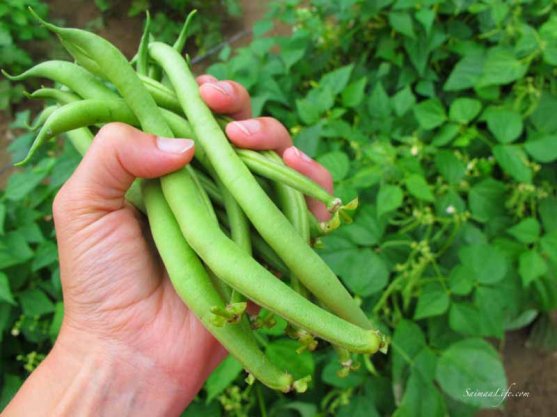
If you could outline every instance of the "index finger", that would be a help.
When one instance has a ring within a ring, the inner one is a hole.
[[[227,115],[236,120],[243,120],[251,117],[251,100],[248,92],[242,85],[234,81],[226,80],[221,81],[210,75],[205,74],[197,77],[197,81],[200,86],[200,94],[202,98],[211,110],[216,113]]]

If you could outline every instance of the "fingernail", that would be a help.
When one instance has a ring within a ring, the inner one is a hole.
[[[246,135],[250,135],[260,131],[261,127],[261,124],[259,120],[254,119],[249,119],[249,120],[230,122],[232,123],[230,124],[239,129]]]
[[[231,84],[227,82],[222,81],[218,81],[220,82],[208,83],[207,86],[212,88],[218,91],[222,94],[229,96],[233,94],[234,90]]]
[[[298,157],[303,160],[308,162],[312,162],[314,160],[307,155],[296,147],[294,146],[292,146],[292,148],[297,157]]]
[[[158,149],[164,152],[168,153],[177,154],[181,154],[185,152],[194,147],[194,141],[187,139],[177,139],[171,138],[157,137],[156,142]]]

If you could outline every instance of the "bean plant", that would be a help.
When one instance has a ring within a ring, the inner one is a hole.
[[[233,51],[225,48],[209,72],[220,78],[236,79],[250,89],[255,113],[275,116],[289,128],[297,146],[329,168],[335,180],[335,194],[347,202],[357,195],[361,201],[352,223],[319,240],[321,256],[360,302],[363,309],[391,340],[387,356],[359,357],[347,376],[331,349],[296,353],[290,337],[280,337],[286,324],[280,320],[275,327],[258,331],[265,351],[274,364],[313,376],[313,383],[307,393],[286,396],[258,385],[246,384],[241,364],[229,357],[217,368],[184,416],[428,416],[473,416],[479,409],[504,406],[500,397],[467,396],[470,389],[487,393],[508,386],[500,353],[507,332],[529,326],[534,334],[545,333],[548,341],[556,330],[547,324],[549,315],[557,306],[557,188],[557,110],[557,13],[551,0],[496,1],[452,0],[315,0],[308,2],[289,0],[272,2],[268,14],[254,28],[255,38],[248,47]],[[55,336],[63,313],[49,207],[53,193],[80,159],[69,145],[55,155],[52,146],[39,150],[41,162],[12,176],[2,197],[0,268],[0,317],[3,387],[0,407],[5,404],[25,376],[40,362]],[[13,143],[14,160],[21,160],[34,137],[27,133]],[[268,35],[277,19],[293,28],[290,35]],[[24,126],[20,119],[13,128]]]
[[[33,20],[25,8],[33,5],[42,16],[47,14],[48,7],[39,0],[21,1],[23,0],[4,0],[0,5],[0,67],[13,71],[20,71],[32,64],[32,60],[31,56],[22,43],[40,40],[46,38],[46,31],[32,22]],[[0,80],[0,110],[6,110],[11,102],[19,100],[22,96],[22,89],[12,86],[8,80]]]

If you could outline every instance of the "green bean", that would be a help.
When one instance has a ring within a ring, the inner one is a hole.
[[[75,129],[100,123],[116,120],[131,124],[138,124],[135,117],[126,106],[117,105],[125,102],[122,99],[110,100],[88,99],[67,104],[59,108],[50,115],[39,132],[26,157],[14,165],[19,166],[26,164],[30,160],[41,145],[49,139],[59,134]]]
[[[306,243],[310,245],[309,221],[307,214],[307,205],[303,196],[300,192],[281,182],[274,181],[274,186],[278,201],[281,208],[286,217],[292,224],[296,230]],[[299,293],[308,299],[307,290],[304,288],[296,277],[293,274],[290,278],[292,287]],[[273,151],[263,151],[261,155],[278,165],[283,165],[283,162],[279,155]]]
[[[215,175],[214,177],[221,194],[228,221],[231,239],[246,253],[251,255],[252,249],[250,235],[250,229],[248,220],[241,208],[232,195],[224,185],[220,179]],[[245,299],[242,294],[234,290],[233,289],[230,300],[233,303],[243,302]]]
[[[215,170],[242,208],[257,230],[307,288],[331,310],[346,320],[368,329],[372,327],[366,316],[346,289],[321,258],[308,246],[257,183],[251,173],[238,157],[208,108],[200,96],[198,86],[185,61],[175,50],[164,44],[155,42],[150,45],[150,55],[165,71],[173,86],[184,111],[192,126],[198,140],[205,150]]]
[[[271,160],[261,153],[244,149],[237,149],[237,153],[245,164],[255,173],[278,182],[283,183],[301,192],[307,196],[314,198],[326,204],[329,211],[333,212],[343,205],[341,200],[330,194],[317,184],[305,176],[281,163],[277,163],[276,160]]]
[[[137,54],[137,73],[143,75],[147,75],[148,73],[149,67],[148,63],[149,59],[148,52],[148,48],[150,33],[151,19],[150,14],[147,10],[146,17],[144,27],[144,31],[141,38],[140,43]]]
[[[251,233],[251,244],[255,256],[262,261],[274,273],[278,273],[280,277],[288,276],[289,272],[288,268],[264,240],[256,233]],[[228,218],[225,212],[217,209],[216,212],[220,222],[226,229],[228,232]]]
[[[189,35],[188,31],[190,27],[192,19],[198,11],[194,10],[188,14],[182,27],[178,37],[173,45],[173,48],[180,53],[181,53],[185,46],[187,39]]]
[[[68,131],[65,133],[68,138],[74,147],[82,156],[86,153],[90,146],[93,140],[93,135],[89,129],[85,128],[80,128]]]
[[[107,79],[114,84],[136,116],[144,130],[165,137],[171,137],[172,133],[153,99],[145,89],[125,57],[113,46],[105,40],[93,34],[75,29],[64,29],[45,23],[47,28],[54,31],[68,42],[78,45],[98,64]],[[189,269],[187,265],[194,264],[196,257],[178,231],[176,224],[167,222],[160,226],[164,233],[159,233],[158,223],[152,234],[159,236],[156,240],[165,259],[170,276],[184,300],[194,304],[192,309],[202,320],[206,319],[207,306],[209,294],[218,294],[200,268]],[[293,386],[301,391],[304,387],[302,381],[292,383],[292,378],[280,372],[258,351],[252,338],[239,326],[228,326],[221,328],[209,327],[211,323],[206,324],[228,350],[236,353],[239,359],[253,375],[268,385],[286,391]],[[161,179],[161,184],[172,187],[176,182],[175,178],[184,178],[194,193],[198,206],[202,208],[208,227],[219,228],[209,217],[189,170],[180,170],[173,176],[166,176]],[[159,220],[155,217],[164,211],[163,198],[157,186],[153,186],[145,195],[144,199],[147,207],[155,207],[151,212],[155,223]],[[186,212],[192,204],[188,198],[182,198],[186,194],[179,189],[175,197]],[[236,330],[235,337],[223,337],[231,329]],[[168,222],[170,215],[162,216]],[[192,255],[184,258],[185,253]]]
[[[355,352],[371,354],[378,350],[381,341],[375,330],[365,330],[338,317],[320,308],[297,293],[284,283],[278,280],[222,233],[218,226],[210,220],[191,178],[179,171],[167,175],[161,183],[164,195],[188,243],[215,274],[229,285],[258,304],[274,312],[293,324],[332,343],[337,344]]]
[[[26,126],[29,130],[34,131],[41,127],[46,121],[59,107],[58,105],[50,105],[52,106],[45,107],[39,114],[35,119],[32,124],[26,124]]]
[[[68,87],[80,96],[88,98],[111,99],[116,98],[119,96],[103,84],[103,83],[87,70],[75,64],[65,61],[50,60],[39,64],[18,75],[11,75],[2,70],[2,73],[9,79],[13,81],[20,81],[32,77],[46,78],[60,83]]]
[[[214,181],[204,174],[198,171],[197,175],[200,183],[212,201],[221,206],[223,206],[224,202],[218,186],[214,182]]]
[[[47,100],[51,100],[55,101],[60,104],[67,104],[73,102],[79,101],[80,97],[75,94],[74,93],[53,88],[42,88],[35,91],[28,95],[29,98],[36,99]]]
[[[219,327],[214,324],[213,315],[210,311],[212,307],[217,306],[225,309],[225,305],[196,255],[188,245],[181,234],[175,219],[163,196],[159,185],[154,181],[147,181],[143,189],[150,227],[156,245],[177,293],[205,326],[229,351],[247,369],[258,379],[269,387],[286,392],[290,390],[293,383],[292,377],[271,364],[257,347],[250,336],[238,326],[229,326]]]
[[[139,77],[157,104],[161,107],[165,108],[174,112],[178,114],[183,114],[182,109],[173,91],[167,87],[153,79],[149,77],[144,76],[140,74]]]
[[[276,271],[278,273],[282,276],[288,276],[290,272],[288,268],[280,258],[259,234],[252,234],[252,245],[254,249],[256,254],[269,266],[272,271]]]

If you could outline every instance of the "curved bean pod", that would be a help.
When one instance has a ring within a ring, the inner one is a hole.
[[[169,207],[165,200],[159,185],[156,181],[146,181],[143,188],[143,194],[152,235],[176,291],[196,316],[202,321],[204,325],[229,351],[247,369],[258,379],[266,385],[272,388],[287,392],[291,389],[294,382],[292,376],[282,371],[270,363],[254,342],[252,338],[238,326],[228,326],[218,327],[213,324],[213,315],[210,311],[214,305],[225,309],[225,304],[215,288],[200,261],[184,239]]]
[[[279,280],[242,250],[231,240],[222,233],[218,226],[211,221],[197,192],[193,180],[181,171],[166,175],[161,183],[164,195],[188,243],[215,274],[229,285],[259,305],[281,316],[293,324],[327,341],[344,347],[353,352],[369,354],[375,353],[380,348],[381,340],[377,331],[364,329],[334,315],[312,303]]]
[[[90,98],[109,99],[118,98],[118,95],[107,87],[97,78],[90,72],[78,65],[65,61],[52,60],[43,62],[18,75],[11,75],[2,70],[2,72],[7,78],[13,81],[20,81],[32,77],[46,78],[60,83],[67,86],[81,97]]]
[[[281,163],[277,163],[277,161],[268,158],[266,154],[245,149],[237,149],[237,153],[245,164],[255,173],[264,177],[287,185],[309,197],[314,198],[326,204],[330,212],[334,212],[342,205],[342,201],[338,198],[330,194],[316,183],[307,177]]]
[[[346,289],[326,264],[304,241],[280,211],[260,187],[251,173],[237,155],[208,108],[200,96],[197,83],[184,59],[171,46],[155,42],[150,45],[150,55],[164,70],[172,83],[182,107],[192,126],[198,140],[205,150],[215,170],[259,232],[292,271],[314,295],[329,309],[348,321],[368,329],[373,328],[366,316]]]

